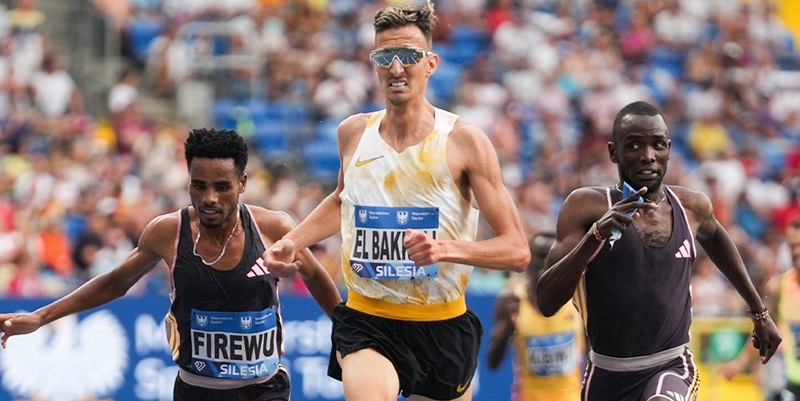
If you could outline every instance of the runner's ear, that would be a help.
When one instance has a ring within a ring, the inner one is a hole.
[[[617,154],[616,147],[615,147],[613,142],[608,142],[608,147],[609,157],[612,162],[616,164],[619,162],[619,158]]]
[[[430,77],[434,73],[438,66],[440,59],[439,60],[439,55],[435,53],[432,53],[428,58],[426,65],[426,76]]]

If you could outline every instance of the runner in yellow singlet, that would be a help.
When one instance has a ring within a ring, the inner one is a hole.
[[[489,340],[487,358],[490,369],[497,369],[504,358],[510,341],[514,348],[512,401],[580,401],[582,363],[584,356],[584,334],[580,316],[572,305],[566,305],[553,316],[548,318],[541,315],[535,305],[535,287],[549,249],[555,238],[553,233],[543,232],[536,235],[530,242],[532,258],[526,273],[528,280],[514,286],[507,292],[499,296],[495,304],[494,321]]]
[[[777,310],[776,322],[783,338],[782,346],[782,354],[784,365],[785,387],[781,394],[775,394],[776,399],[783,401],[800,401],[800,307],[800,249],[800,219],[794,219],[787,227],[785,233],[785,239],[791,253],[792,265],[787,271],[770,279],[766,286],[766,299],[771,309]],[[720,371],[729,380],[739,373],[758,356],[756,350],[746,345],[738,358],[722,366]]]

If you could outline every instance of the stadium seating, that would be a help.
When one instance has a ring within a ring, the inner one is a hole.
[[[140,62],[146,61],[148,50],[152,42],[160,35],[162,30],[161,23],[155,20],[147,18],[132,18],[125,31],[127,36],[128,44],[134,57]]]

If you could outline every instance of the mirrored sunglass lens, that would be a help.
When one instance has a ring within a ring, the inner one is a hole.
[[[390,66],[392,62],[394,57],[394,53],[390,51],[382,50],[380,51],[376,51],[372,53],[370,58],[376,65],[384,67]]]
[[[403,66],[407,66],[418,63],[421,59],[423,55],[423,52],[413,49],[386,49],[382,50],[371,52],[371,59],[376,65],[384,67],[390,67],[395,57],[397,57],[400,62]]]
[[[404,66],[405,65],[418,63],[422,58],[424,56],[424,52],[416,50],[410,50],[405,53],[406,60],[408,61],[403,61]],[[401,61],[403,60],[401,57]]]

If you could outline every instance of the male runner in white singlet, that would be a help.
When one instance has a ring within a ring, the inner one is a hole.
[[[341,380],[347,400],[396,400],[398,393],[413,400],[470,400],[482,330],[479,319],[466,306],[464,292],[473,266],[502,270],[524,271],[531,256],[515,205],[502,181],[496,153],[484,132],[451,113],[434,107],[425,97],[428,79],[435,71],[441,59],[431,50],[435,17],[431,3],[419,7],[409,6],[388,7],[375,14],[376,48],[369,54],[385,96],[386,110],[350,116],[341,123],[337,132],[341,167],[337,188],[300,224],[266,252],[264,258],[268,269],[277,271],[298,268],[292,254],[341,230],[343,271],[348,290],[347,302],[334,309],[333,344],[328,375]],[[491,239],[476,241],[479,209],[496,235]]]

